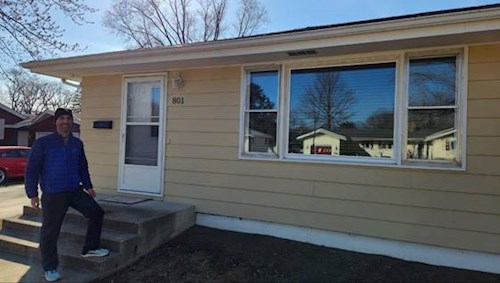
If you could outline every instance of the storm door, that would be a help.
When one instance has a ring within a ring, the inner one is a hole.
[[[153,195],[162,195],[163,191],[163,183],[164,161],[163,154],[164,150],[165,116],[164,100],[165,96],[164,77],[161,76],[157,77],[125,78],[123,87],[121,128],[120,159],[119,191],[124,192]]]

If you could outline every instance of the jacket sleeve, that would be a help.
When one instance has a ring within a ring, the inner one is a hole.
[[[80,156],[79,171],[82,184],[84,189],[89,189],[93,188],[93,186],[90,177],[88,166],[88,162],[85,153],[83,143],[81,145]]]
[[[26,195],[30,198],[38,196],[38,185],[43,164],[43,143],[42,145],[38,139],[34,144],[30,152],[30,153],[25,173],[25,187]]]

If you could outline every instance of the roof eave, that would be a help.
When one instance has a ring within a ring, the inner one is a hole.
[[[276,53],[285,56],[287,51],[328,48],[331,52],[335,48],[340,49],[350,46],[359,46],[360,50],[386,42],[400,42],[428,38],[442,38],[444,42],[451,42],[445,38],[455,36],[457,43],[464,41],[472,41],[463,43],[473,43],[488,35],[484,40],[500,40],[500,5],[483,9],[462,11],[454,13],[437,14],[415,17],[409,17],[377,22],[363,23],[339,26],[322,29],[273,34],[236,39],[200,43],[183,46],[175,46],[115,52],[23,63],[22,66],[38,73],[69,79],[78,79],[86,75],[94,75],[110,73],[123,73],[128,70],[133,71],[135,66],[139,69],[146,65],[165,70],[168,69],[195,66],[225,65],[243,63],[250,61],[269,61],[277,58]],[[478,35],[476,40],[472,35]]]

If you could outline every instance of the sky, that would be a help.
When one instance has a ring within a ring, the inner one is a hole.
[[[499,0],[370,0],[260,0],[267,10],[269,22],[257,33],[264,33],[289,30],[313,26],[342,23],[418,13],[499,3]],[[127,44],[117,37],[109,33],[102,25],[102,18],[105,10],[109,8],[112,0],[86,0],[87,5],[100,10],[88,18],[95,24],[78,26],[63,18],[58,19],[62,26],[65,26],[66,32],[64,40],[73,43],[79,43],[88,47],[83,52],[75,53],[63,53],[60,57],[100,53],[127,49]],[[234,18],[238,0],[229,0],[229,7],[228,16]]]

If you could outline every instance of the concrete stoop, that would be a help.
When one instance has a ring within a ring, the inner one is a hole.
[[[109,256],[101,258],[82,258],[80,255],[86,232],[86,219],[77,211],[70,209],[66,215],[61,231],[58,245],[59,261],[59,271],[63,278],[63,282],[85,282],[94,281],[109,275],[135,261],[157,247],[173,238],[195,224],[195,214],[193,206],[169,202],[148,200],[140,203],[131,204],[99,202],[105,212],[103,228],[101,239],[101,246],[112,251]],[[38,245],[41,223],[41,210],[25,206],[22,215],[2,220],[0,235],[0,282],[45,282],[41,266]]]

